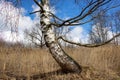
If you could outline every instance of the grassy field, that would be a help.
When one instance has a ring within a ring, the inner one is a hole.
[[[61,71],[59,66],[52,57],[48,50],[46,49],[40,49],[36,48],[32,49],[27,48],[13,47],[8,48],[4,47],[0,47],[0,80],[120,80],[120,46],[108,45],[106,46],[104,46],[96,48],[86,48],[82,47],[76,48],[65,48],[66,52],[80,64],[83,68],[83,70],[81,74],[65,74]]]

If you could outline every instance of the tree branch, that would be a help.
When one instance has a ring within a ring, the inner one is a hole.
[[[38,11],[31,12],[28,14],[34,14],[40,12],[42,10],[38,10]]]
[[[94,12],[100,7],[110,2],[112,0],[108,0],[107,2],[102,1],[97,3],[98,4],[96,4],[85,14],[79,18],[72,21],[69,23],[73,23],[79,21],[83,19]]]
[[[63,22],[65,21],[61,19],[55,15],[53,13],[49,12],[51,15],[52,16],[56,19],[62,22]]]
[[[62,37],[58,37],[57,40],[61,39],[66,42],[72,44],[74,44],[80,46],[93,48],[91,47],[98,47],[104,45],[105,45],[113,40],[117,37],[120,36],[120,33],[118,34],[114,36],[112,36],[114,37],[109,40],[102,43],[96,44],[83,44],[70,41],[67,40]]]
[[[106,0],[108,1],[104,0],[98,1],[99,0],[92,2],[90,2],[88,6],[87,6],[82,10],[80,14],[75,17],[69,19],[65,21],[61,24],[60,23],[59,27],[64,26],[67,24],[70,24],[75,23],[83,19],[91,14],[95,11],[100,7],[110,2],[112,0]],[[87,10],[87,12],[85,14],[84,12],[86,11]],[[91,8],[89,10],[86,9]],[[83,12],[84,14],[83,16]]]
[[[40,7],[41,11],[43,11],[43,8],[41,4],[36,0],[33,1]]]
[[[76,23],[70,23],[63,25],[66,26],[76,26],[85,24],[92,21],[93,20],[98,16],[94,16],[96,17],[93,17],[90,19],[84,22]]]

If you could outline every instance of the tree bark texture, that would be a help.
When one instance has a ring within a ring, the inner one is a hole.
[[[57,62],[60,66],[64,72],[65,72],[80,73],[82,70],[80,65],[74,60],[64,52],[64,51],[58,43],[55,37],[54,28],[54,26],[52,26],[50,20],[51,20],[50,17],[49,10],[50,12],[49,4],[49,0],[42,0],[42,4],[41,2],[43,9],[43,11],[41,11],[40,16],[41,14],[40,19],[41,17],[40,23],[42,27],[42,33],[43,33],[46,45],[49,49],[53,57]]]

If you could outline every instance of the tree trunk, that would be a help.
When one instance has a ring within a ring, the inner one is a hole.
[[[41,14],[40,18],[41,18],[40,24],[41,22],[42,29],[42,33],[43,33],[46,45],[49,49],[53,57],[57,62],[65,73],[66,72],[80,73],[82,70],[79,64],[75,61],[69,56],[67,55],[58,43],[55,37],[54,29],[50,22],[50,17],[49,10],[50,12],[49,5],[49,0],[42,0],[43,11],[42,9],[40,16]]]

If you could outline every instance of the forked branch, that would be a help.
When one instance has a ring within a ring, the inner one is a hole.
[[[64,21],[63,23],[59,25],[59,27],[64,26],[68,23],[71,24],[78,22],[82,20],[90,15],[94,12],[99,8],[104,5],[110,2],[112,0],[98,0],[94,1],[92,0],[80,13],[80,14],[74,17]]]

